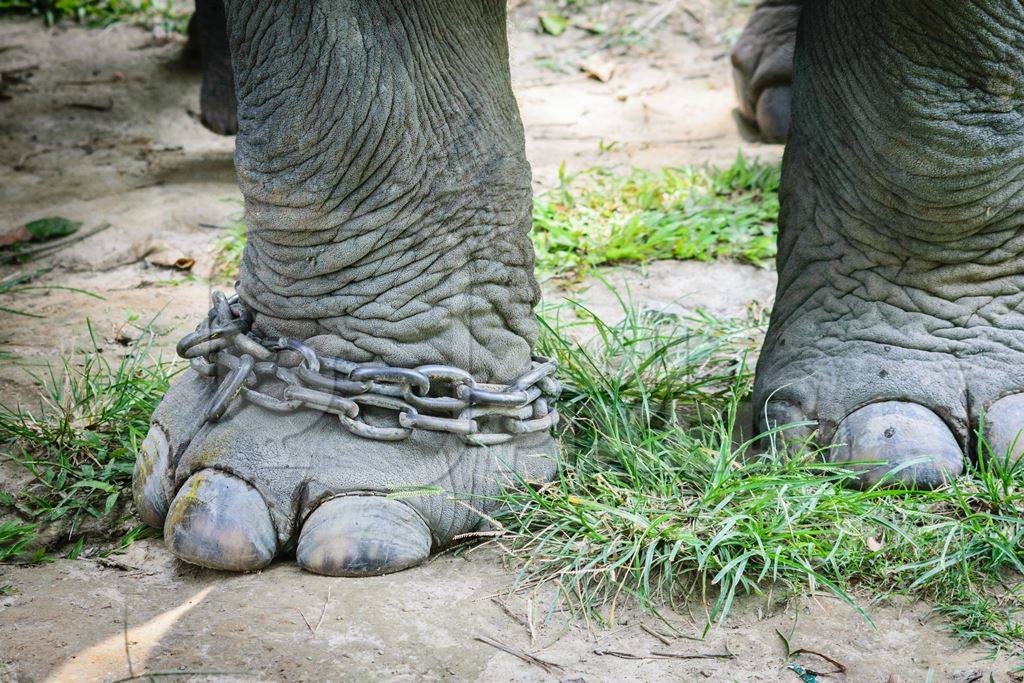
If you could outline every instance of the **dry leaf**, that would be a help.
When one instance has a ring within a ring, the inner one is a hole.
[[[19,243],[29,241],[33,238],[30,232],[23,226],[18,226],[0,233],[0,247],[8,246]]]
[[[883,542],[879,540],[874,537],[869,537],[866,541],[866,545],[870,552],[877,552],[883,548]]]
[[[149,263],[156,266],[181,270],[189,270],[195,265],[195,259],[187,255],[180,250],[162,245],[158,245],[148,254],[146,258]]]
[[[608,82],[614,74],[617,65],[613,62],[599,58],[594,58],[580,63],[579,68],[590,77],[601,82]]]

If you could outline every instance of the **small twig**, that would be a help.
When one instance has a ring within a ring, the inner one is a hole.
[[[533,598],[531,596],[527,598],[527,618],[530,637],[531,647],[535,645],[536,641],[536,632],[534,622],[534,615]]]
[[[650,653],[653,657],[662,658],[669,658],[689,660],[700,659],[734,659],[735,655],[731,652],[719,653],[678,653],[653,651]]]
[[[200,676],[237,676],[249,674],[250,672],[239,670],[197,670],[179,669],[177,670],[149,671],[145,671],[138,674],[112,681],[112,683],[127,683],[131,681],[165,677]]]
[[[327,595],[319,618],[317,623],[313,631],[313,635],[315,635],[321,626],[325,616],[326,610],[328,606],[331,596],[331,589],[329,585],[327,592]]]
[[[667,658],[687,660],[710,659],[734,659],[735,655],[727,650],[725,653],[681,653],[650,651],[649,656],[639,655],[632,653],[620,651],[595,649],[594,654],[601,656],[612,656],[622,659],[635,660]]]
[[[672,641],[662,634],[649,627],[644,624],[639,625],[642,630],[656,638],[660,641],[667,646],[672,646]]]
[[[818,657],[831,664],[836,668],[832,671],[824,672],[813,672],[819,675],[823,675],[842,674],[847,672],[847,668],[840,662],[829,656],[817,651],[805,648],[799,648],[790,652],[790,658],[803,654],[812,655]]]
[[[610,656],[622,659],[631,660],[641,660],[646,659],[646,657],[626,652],[610,650],[606,650],[594,649],[593,654],[600,656]]]
[[[300,609],[296,608],[296,610],[300,615],[305,624],[310,632],[313,633],[313,627],[305,617],[303,613]]]
[[[561,665],[540,659],[526,652],[503,644],[485,636],[476,636],[474,639],[515,657],[527,663],[537,666],[549,674],[553,675],[562,669]]]
[[[93,228],[82,231],[64,238],[48,242],[37,247],[19,250],[7,256],[7,262],[15,262],[33,259],[42,256],[48,256],[73,244],[88,238],[111,227],[111,223],[103,223]]]
[[[124,647],[128,668],[129,678],[134,678],[135,674],[130,652],[130,647],[128,633],[128,611],[127,598],[124,603],[123,616],[123,631]]]
[[[495,604],[511,619],[525,628],[530,629],[529,625],[526,620],[512,612],[510,608],[504,603],[496,598],[491,598],[491,601]]]

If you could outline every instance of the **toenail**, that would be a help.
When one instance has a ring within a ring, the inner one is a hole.
[[[191,476],[180,489],[169,510],[164,529],[165,540],[174,554],[184,561],[211,568],[235,571],[250,571],[266,567],[275,556],[277,547],[276,534],[265,502],[259,492],[247,483],[229,474],[215,470],[201,470]]]
[[[963,466],[962,450],[949,428],[934,412],[919,404],[899,401],[887,401],[867,405],[848,415],[838,426],[828,458],[833,463],[851,463],[851,469],[859,473],[852,485],[869,488],[888,476],[895,483],[918,488],[932,488],[941,485],[962,472]]]
[[[301,531],[295,557],[302,568],[315,573],[334,576],[369,576],[389,573],[420,564],[429,556],[432,544],[431,534],[419,514],[406,504],[380,496],[351,495],[334,498],[321,504],[307,519]]]

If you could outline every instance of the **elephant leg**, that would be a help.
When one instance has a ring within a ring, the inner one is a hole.
[[[189,45],[197,44],[202,70],[202,77],[200,97],[201,123],[212,132],[222,135],[234,135],[237,131],[237,110],[234,79],[227,34],[227,27],[223,0],[195,0],[196,9],[189,26]]]
[[[478,383],[508,385],[530,369],[537,330],[533,309],[539,296],[529,238],[531,194],[522,127],[510,86],[503,0],[443,0],[419,4],[386,0],[242,2],[226,2],[232,60],[237,68],[239,123],[235,157],[250,231],[237,287],[241,305],[260,339],[291,338],[325,357],[406,369],[442,364],[466,371]],[[384,573],[410,567],[478,526],[502,484],[521,478],[543,482],[555,474],[555,443],[547,430],[526,430],[501,444],[475,447],[454,433],[400,428],[386,406],[360,404],[361,433],[350,415],[305,408],[282,414],[237,397],[216,423],[204,419],[219,384],[191,370],[173,386],[154,414],[152,430],[137,458],[135,493],[144,520],[163,529],[169,548],[185,561],[223,569],[258,570],[275,554],[294,553],[304,569],[323,574],[353,576]],[[395,441],[361,437],[367,424],[406,438]],[[278,391],[272,378],[262,392]]]
[[[796,46],[792,125],[783,165],[777,297],[756,375],[755,398],[761,429],[810,421],[811,427],[791,427],[788,438],[813,436],[820,445],[833,445],[828,457],[836,462],[875,461],[875,466],[861,466],[859,485],[872,485],[887,476],[905,485],[932,487],[961,472],[967,454],[975,452],[974,433],[982,426],[997,457],[1016,459],[1024,444],[1016,439],[1024,423],[1024,162],[1024,15],[1016,3],[989,0],[967,3],[956,0],[823,0],[805,5]]]
[[[778,143],[785,142],[789,133],[794,43],[803,0],[766,0],[756,7],[731,53],[733,77],[737,98],[737,114],[745,127],[751,131],[754,136],[765,142]]]

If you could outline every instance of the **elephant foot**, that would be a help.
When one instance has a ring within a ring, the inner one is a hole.
[[[801,10],[801,2],[764,2],[756,8],[732,51],[733,78],[738,104],[736,112],[741,122],[741,130],[748,136],[768,143],[785,143],[789,134],[792,73],[796,30]]]
[[[493,511],[500,486],[522,479],[548,481],[555,475],[555,443],[546,428],[488,446],[471,445],[458,434],[396,427],[396,415],[361,399],[358,423],[389,437],[406,434],[398,441],[363,438],[345,427],[346,412],[301,408],[289,413],[274,412],[237,396],[217,422],[207,421],[207,412],[227,379],[207,378],[192,370],[174,384],[155,413],[151,429],[138,455],[134,483],[135,503],[145,523],[162,528],[168,548],[185,562],[222,570],[251,571],[265,567],[277,556],[294,553],[299,565],[310,572],[334,576],[365,576],[393,572],[417,565],[461,535],[477,529],[483,515]],[[272,383],[259,391],[290,395]],[[390,405],[405,402],[392,398]]]
[[[828,461],[849,465],[856,473],[853,486],[867,487],[882,483],[918,488],[934,488],[961,474],[968,457],[978,451],[976,434],[980,429],[993,457],[1012,465],[1024,451],[1024,327],[1015,312],[1018,296],[1009,276],[1004,282],[968,278],[971,268],[952,267],[908,256],[879,258],[863,245],[856,251],[834,234],[831,243],[850,252],[816,261],[825,251],[806,230],[781,265],[779,293],[764,349],[758,363],[755,391],[759,431],[784,427],[782,440],[792,443],[808,441],[824,447]]]
[[[228,68],[210,69],[204,70],[200,98],[200,120],[204,127],[218,135],[231,136],[237,133],[238,127],[235,92],[229,65]]]
[[[1024,440],[1017,438],[1024,426],[1024,241],[1020,78],[997,97],[985,85],[1001,68],[984,60],[990,44],[956,39],[965,26],[1002,46],[1001,22],[973,5],[921,6],[807,2],[802,8],[793,93],[797,99],[782,170],[777,295],[756,376],[754,401],[761,429],[806,422],[810,426],[790,428],[786,437],[812,438],[835,463],[858,463],[856,485],[871,486],[883,481],[920,488],[936,487],[962,472],[975,453],[1010,466],[1020,457]],[[966,64],[977,65],[980,76],[948,89]],[[915,42],[923,30],[943,49],[928,51]],[[955,120],[956,136],[948,136],[949,122]]]
[[[141,518],[163,529],[168,547],[186,561],[217,568],[254,571],[276,556],[291,555],[309,572],[350,576],[382,574],[414,565],[477,527],[494,508],[501,485],[521,480],[547,481],[555,474],[552,397],[558,393],[552,365],[531,357],[539,333],[534,309],[539,297],[530,232],[531,178],[508,66],[505,7],[502,2],[384,3],[257,3],[196,0],[204,63],[204,119],[210,122],[218,91],[207,77],[234,64],[239,126],[235,162],[249,229],[234,302],[215,296],[215,313],[178,347],[193,364],[158,406],[137,463],[134,491]]]

